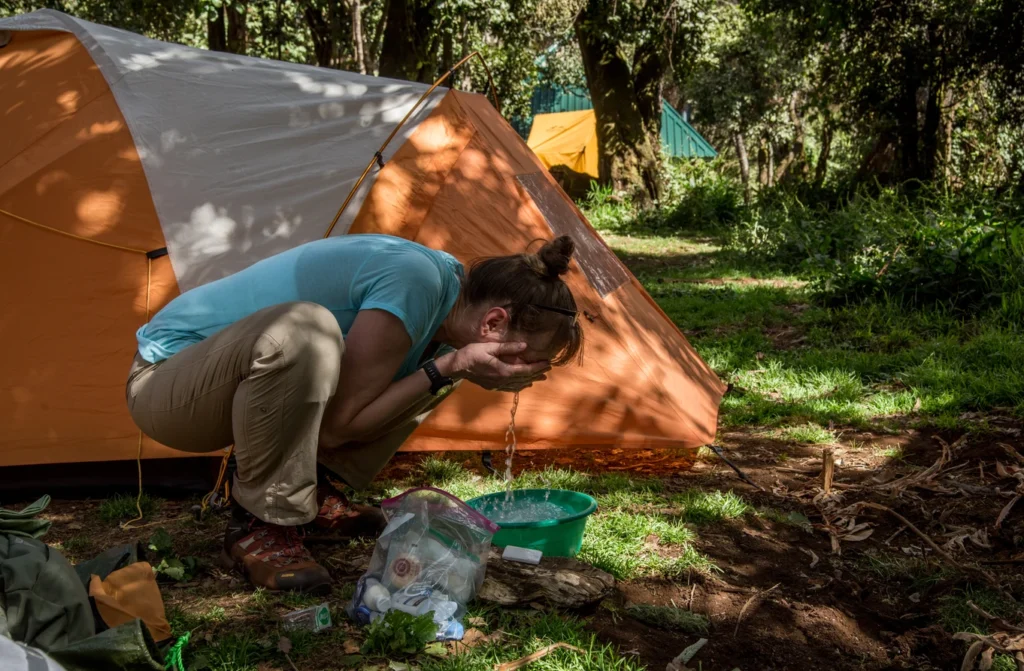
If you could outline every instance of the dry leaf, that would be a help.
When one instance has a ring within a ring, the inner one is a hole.
[[[345,653],[349,655],[356,654],[360,652],[361,647],[359,643],[352,639],[346,639],[343,643],[343,649]]]
[[[920,398],[917,398],[912,408],[912,412],[919,412],[922,406],[922,402]]]
[[[288,637],[282,636],[277,643],[277,647],[279,651],[286,655],[290,653],[292,649],[292,642]]]
[[[819,560],[818,556],[811,550],[807,548],[800,548],[803,552],[809,555],[812,559],[810,566],[812,569],[818,564]]]
[[[475,627],[482,627],[486,626],[486,620],[481,617],[470,617],[467,621],[470,626]]]
[[[875,529],[868,528],[855,533],[842,536],[840,540],[850,542],[858,542],[868,539],[873,533]]]
[[[1013,497],[1001,511],[998,516],[994,526],[998,530],[1000,529],[1003,522],[1010,513],[1017,502],[1022,498],[1018,495]]]
[[[262,662],[257,667],[257,671],[281,671],[283,670],[279,667],[268,664],[270,663]]]

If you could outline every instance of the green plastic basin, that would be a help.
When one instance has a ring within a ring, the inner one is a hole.
[[[499,523],[500,529],[491,540],[496,547],[513,546],[539,550],[546,556],[567,557],[574,556],[580,551],[587,518],[597,510],[597,503],[591,496],[578,492],[563,490],[526,489],[513,491],[517,501],[542,502],[550,491],[547,501],[563,509],[564,515],[559,518],[528,522],[513,522]],[[469,505],[486,516],[505,499],[505,491],[481,496],[467,501]]]

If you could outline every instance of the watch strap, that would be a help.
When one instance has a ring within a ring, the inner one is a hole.
[[[430,393],[436,396],[440,392],[446,388],[454,385],[454,380],[441,374],[437,367],[436,363],[432,358],[423,364],[422,368],[426,374],[431,384]]]

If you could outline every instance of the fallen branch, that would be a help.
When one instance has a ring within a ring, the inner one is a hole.
[[[546,656],[557,649],[568,649],[581,654],[585,654],[584,650],[566,643],[556,643],[514,661],[495,665],[495,671],[515,671],[532,663]]]
[[[994,589],[1011,602],[1016,604],[1016,599],[1004,589],[997,578],[987,571],[979,567],[972,567],[964,565],[959,562],[934,542],[930,537],[915,526],[906,518],[894,510],[886,506],[871,502],[859,502],[856,506],[874,509],[889,513],[898,519],[931,547],[939,555],[952,565],[962,571],[976,573],[986,579]]]
[[[1024,633],[1024,628],[1013,625],[1003,619],[993,615],[978,606],[972,601],[968,600],[967,602],[970,609],[984,619],[992,623],[998,627],[1007,631],[1018,633]]]
[[[781,583],[778,583],[763,592],[753,594],[746,602],[741,609],[734,632],[734,639],[738,634],[739,629],[743,621],[744,615],[746,610],[755,599],[763,598],[766,595],[781,585]]]

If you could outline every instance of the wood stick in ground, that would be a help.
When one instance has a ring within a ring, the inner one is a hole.
[[[906,518],[894,510],[886,506],[871,502],[861,502],[857,505],[890,513],[927,543],[939,555],[952,565],[962,571],[976,573],[986,579],[993,588],[1012,603],[1016,603],[1016,599],[1004,589],[996,577],[984,569],[965,566],[959,562],[934,542],[930,537],[915,526]]]
[[[582,654],[586,654],[584,650],[566,643],[556,643],[514,661],[495,665],[495,671],[515,671],[532,663],[544,657],[557,649],[569,649]]]
[[[767,590],[752,595],[745,603],[741,609],[737,619],[737,623],[734,632],[734,639],[738,634],[739,629],[743,621],[744,615],[747,609],[755,599],[761,599],[782,584],[778,583]]]
[[[824,448],[822,457],[823,459],[822,482],[823,489],[826,495],[831,493],[835,469],[835,460],[832,448]]]

